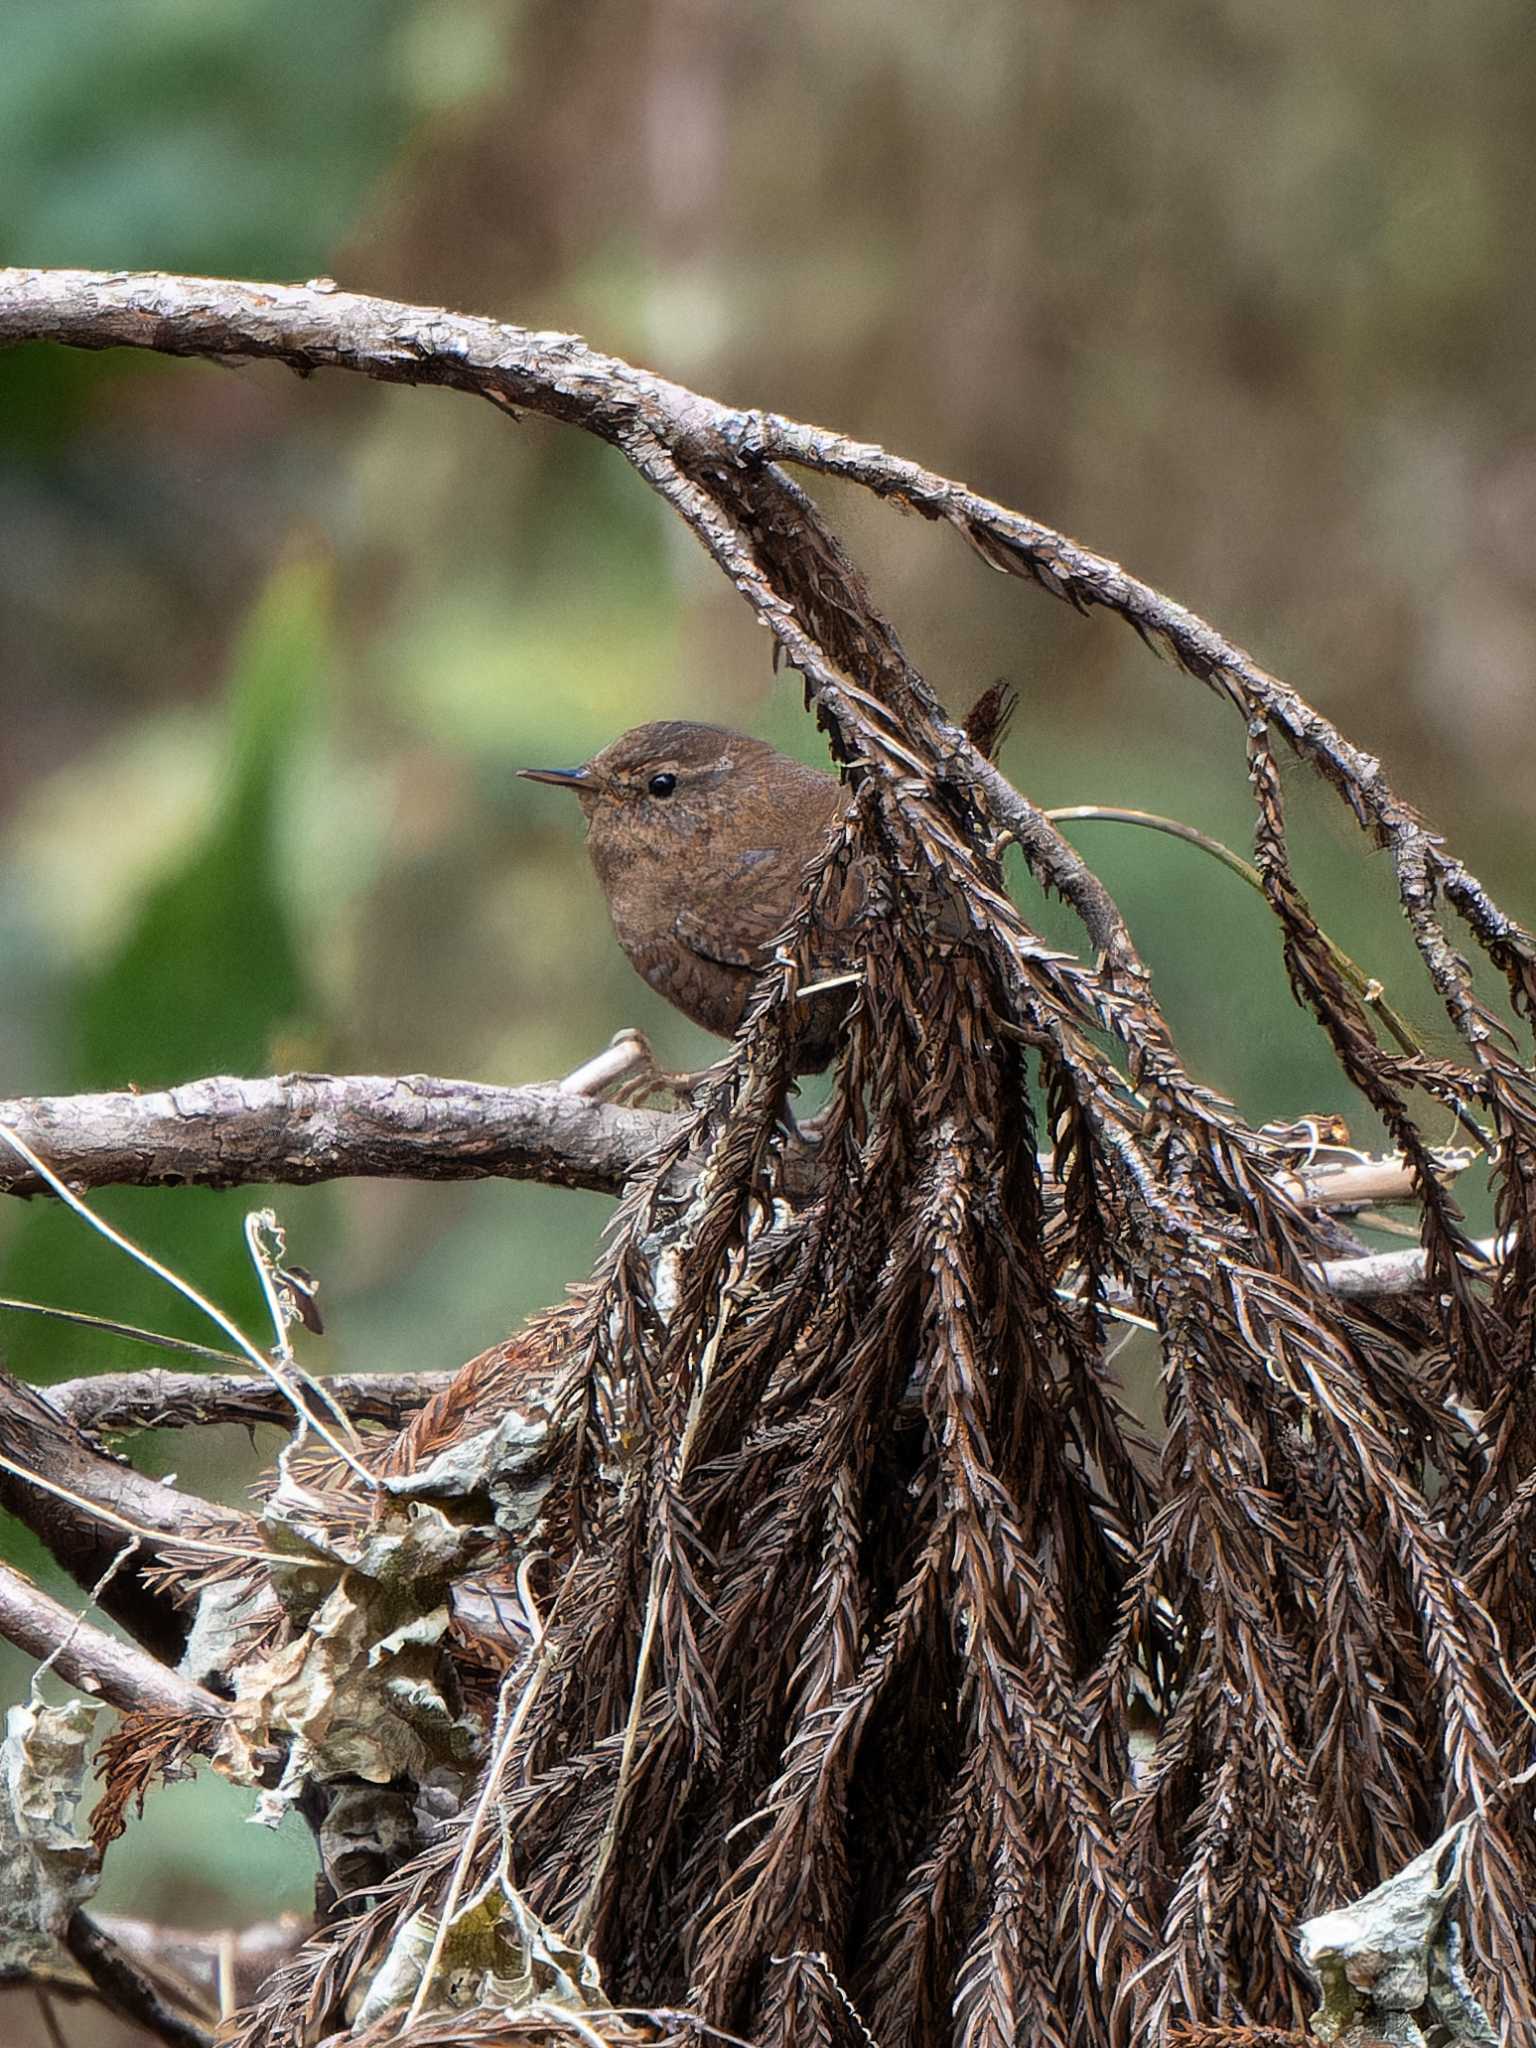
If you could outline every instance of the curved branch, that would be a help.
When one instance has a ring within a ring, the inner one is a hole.
[[[721,404],[587,346],[580,338],[341,291],[328,278],[287,286],[143,273],[0,269],[0,346],[40,340],[93,349],[126,346],[224,361],[275,360],[305,375],[320,367],[345,368],[385,382],[445,386],[483,397],[515,417],[523,409],[579,426],[622,449],[640,473],[667,496],[646,460],[649,443],[664,451],[690,476],[711,465],[718,489],[730,494],[726,463],[775,481],[778,510],[799,510],[797,540],[829,565],[843,631],[864,642],[850,675],[874,662],[900,696],[909,674],[889,629],[863,601],[858,618],[847,612],[850,592],[863,587],[832,536],[789,480],[768,467],[780,458],[827,473],[850,475],[885,496],[901,491],[896,472],[931,487],[912,496],[919,510],[966,524],[956,507],[933,502],[935,489],[974,501],[961,487],[820,429]],[[1047,822],[950,727],[947,738],[985,784],[998,814],[1048,880],[1077,911],[1112,971],[1145,1000],[1146,979],[1122,918],[1103,887]],[[711,528],[722,507],[677,507],[800,667],[806,655],[790,605],[742,584]],[[1065,548],[1071,544],[1030,522],[1017,522]]]
[[[576,424],[614,441],[638,415],[667,422],[671,440],[681,428],[709,437],[744,416],[588,346],[576,335],[529,330],[497,321],[342,291],[329,279],[293,286],[147,273],[107,273],[62,269],[0,269],[0,346],[41,340],[90,349],[124,346],[208,359],[277,361],[304,375],[324,366],[346,369],[389,383],[441,385],[485,397],[514,413],[527,410]]]
[[[122,1642],[42,1590],[9,1565],[0,1563],[0,1638],[51,1665],[68,1683],[124,1712],[223,1719],[228,1710],[225,1702],[136,1646]]]
[[[670,1113],[620,1108],[548,1085],[508,1088],[427,1077],[293,1075],[266,1079],[208,1078],[152,1094],[125,1092],[0,1101],[0,1122],[10,1126],[77,1190],[113,1185],[227,1187],[264,1183],[300,1185],[344,1177],[401,1177],[433,1180],[504,1177],[616,1194],[678,1127]],[[14,1154],[0,1150],[0,1192],[29,1196],[44,1191],[38,1179]]]
[[[146,1648],[172,1662],[180,1656],[186,1625],[169,1596],[149,1590],[142,1575],[179,1541],[214,1527],[236,1539],[249,1528],[248,1519],[235,1511],[191,1497],[138,1472],[99,1449],[42,1392],[0,1369],[0,1504],[31,1530],[82,1588],[100,1587],[96,1603]],[[124,1549],[125,1528],[147,1532],[129,1563],[100,1584]],[[26,1475],[35,1474],[49,1485],[36,1484]]]
[[[1460,1030],[1473,1038],[1464,975],[1425,900],[1441,888],[1515,981],[1536,993],[1536,946],[1391,791],[1379,764],[1209,623],[1089,548],[958,483],[873,445],[760,410],[733,409],[587,346],[580,338],[342,291],[329,278],[289,287],[165,274],[0,268],[0,346],[41,340],[94,349],[122,346],[229,361],[271,360],[305,374],[321,367],[345,368],[387,382],[446,386],[484,397],[515,416],[523,409],[579,426],[622,448],[645,471],[630,442],[652,436],[686,466],[724,452],[745,470],[786,463],[847,480],[957,528],[992,567],[1029,577],[1078,609],[1100,606],[1131,624],[1147,644],[1229,698],[1247,716],[1254,707],[1330,780],[1393,850],[1405,902],[1426,964]],[[1052,848],[1070,899],[1121,946],[1124,930],[1101,892],[1083,892],[1081,875],[1059,847]],[[794,658],[778,620],[756,606]],[[1024,844],[1041,837],[1038,822],[1027,818]]]

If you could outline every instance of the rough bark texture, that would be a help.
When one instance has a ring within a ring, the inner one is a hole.
[[[552,1085],[506,1088],[427,1077],[290,1075],[268,1079],[208,1078],[150,1094],[130,1092],[0,1101],[0,1119],[78,1190],[111,1185],[229,1187],[265,1183],[300,1185],[344,1177],[411,1177],[424,1180],[502,1177],[616,1193],[677,1126],[667,1114],[592,1101]],[[0,1192],[31,1196],[45,1187],[20,1157],[0,1142]]]
[[[167,1593],[150,1588],[144,1575],[169,1558],[177,1542],[198,1532],[245,1539],[251,1526],[248,1516],[198,1501],[138,1472],[98,1448],[39,1391],[0,1371],[0,1503],[35,1534],[81,1587],[90,1589],[106,1578],[98,1604],[144,1647],[174,1663],[180,1654],[187,1622]],[[130,1556],[108,1579],[106,1575],[131,1544]],[[49,1483],[42,1486],[26,1475],[37,1474]]]
[[[39,1589],[11,1567],[0,1565],[0,1636],[41,1660],[45,1659],[62,1678],[125,1712],[204,1717],[222,1721],[226,1704],[204,1688],[179,1677],[156,1658],[112,1636]]]

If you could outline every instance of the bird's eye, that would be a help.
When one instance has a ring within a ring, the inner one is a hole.
[[[656,798],[667,798],[674,792],[677,782],[677,774],[667,771],[655,773],[650,777],[647,786],[649,793]]]

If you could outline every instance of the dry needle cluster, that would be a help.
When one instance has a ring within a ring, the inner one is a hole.
[[[180,344],[437,378],[575,420],[620,445],[773,627],[853,788],[723,1072],[627,1189],[590,1283],[463,1372],[410,1423],[286,1459],[260,1512],[163,1552],[161,1582],[221,1618],[236,1698],[225,1720],[131,1722],[109,1749],[109,1833],[152,1767],[200,1746],[314,1823],[328,1882],[326,1918],[244,2010],[238,2048],[731,2035],[767,2044],[1080,2048],[1300,2039],[1317,1993],[1298,1960],[1298,1924],[1377,1886],[1461,1819],[1471,1976],[1511,2042],[1534,2022],[1536,1830],[1526,1786],[1536,1665],[1535,1104],[1525,1032],[1536,996],[1536,948],[1394,795],[1377,765],[1208,628],[1073,544],[910,465],[774,418],[725,412],[534,336],[482,369],[437,316],[405,357],[395,307],[374,360],[367,302],[331,294],[306,314],[342,336],[327,354],[287,303],[276,340],[250,305],[201,286]],[[1415,1179],[1428,1272],[1420,1291],[1369,1300],[1327,1289],[1317,1265],[1350,1245],[1341,1225],[1301,1200],[1290,1159],[1185,1071],[1115,905],[932,697],[783,460],[850,477],[960,529],[992,565],[1123,616],[1235,712],[1253,798],[1256,860],[1294,986]],[[1285,751],[1325,778],[1387,861],[1455,1048],[1434,1058],[1384,1042],[1295,882],[1276,766]],[[862,871],[858,993],[813,1156],[783,1117],[795,1012],[821,911]],[[1503,1256],[1492,1272],[1469,1245],[1425,1132],[1449,1107],[1492,1148]],[[1162,1429],[1144,1439],[1120,1402],[1111,1301],[1151,1322],[1161,1349]],[[1004,872],[1016,849],[1082,916],[1081,955],[1047,949],[1014,906]],[[1483,1005],[1460,945],[1503,975],[1504,1013]]]

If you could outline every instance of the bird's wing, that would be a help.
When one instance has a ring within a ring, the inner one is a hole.
[[[775,941],[792,917],[803,871],[797,851],[781,847],[747,849],[717,878],[708,896],[696,895],[675,917],[673,931],[690,951],[719,964],[755,972],[763,966]],[[843,881],[841,900],[831,918],[819,950],[827,964],[835,965],[842,951],[837,936],[852,923],[864,899],[863,879],[856,871]]]
[[[745,849],[724,871],[715,873],[708,895],[697,895],[677,912],[673,927],[677,936],[692,953],[727,966],[754,971],[760,967],[791,914],[794,877],[787,872],[792,859],[782,847]]]

